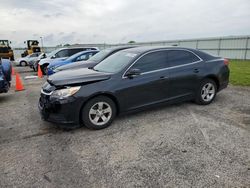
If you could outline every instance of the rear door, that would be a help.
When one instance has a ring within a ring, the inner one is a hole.
[[[122,81],[122,87],[124,88],[120,93],[122,98],[126,101],[124,104],[124,109],[130,110],[147,105],[152,104],[159,102],[168,98],[166,90],[168,89],[169,82],[168,81],[169,74],[166,68],[168,67],[167,60],[167,55],[166,51],[158,51],[154,52],[151,52],[147,54],[140,58],[136,62],[128,71],[132,69],[139,69],[142,74],[132,78],[124,77]]]
[[[195,91],[199,84],[200,75],[201,75],[204,70],[204,64],[203,62],[197,55],[190,51],[186,50],[169,50],[168,53],[168,62],[170,65],[169,71],[170,77],[170,92],[169,94],[171,98],[193,95]]]

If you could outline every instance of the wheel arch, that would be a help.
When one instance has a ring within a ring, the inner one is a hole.
[[[24,65],[28,65],[27,61],[23,60],[21,60],[19,64],[21,67],[23,62],[24,63],[26,64]]]
[[[218,91],[220,87],[220,83],[218,77],[215,75],[206,75],[208,76],[204,77],[203,81],[205,79],[209,79],[213,80],[216,84],[217,90]]]
[[[104,96],[109,98],[115,103],[116,109],[116,114],[119,114],[120,112],[120,105],[117,99],[113,94],[105,92],[101,93],[97,93],[91,96],[83,103],[82,104],[80,109],[79,118],[79,122],[82,123],[81,114],[84,107],[88,101],[92,100],[92,99],[100,96]]]

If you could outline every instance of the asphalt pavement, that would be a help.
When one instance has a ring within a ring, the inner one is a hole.
[[[0,95],[0,187],[250,187],[250,87],[240,87],[230,86],[217,95],[216,101],[207,106],[200,106],[190,102],[164,106],[134,114],[118,117],[110,127],[98,131],[90,130],[84,127],[72,130],[65,130],[41,120],[37,107],[41,85],[45,82],[46,78],[41,79],[37,78],[28,80],[23,80],[26,75],[36,75],[28,68],[15,67],[16,71],[20,72],[24,84],[25,90],[18,92],[14,91],[15,82],[13,81],[11,92]]]

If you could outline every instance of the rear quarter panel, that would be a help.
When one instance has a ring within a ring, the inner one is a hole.
[[[206,61],[205,64],[207,72],[205,76],[210,77],[215,77],[217,79],[219,87],[218,89],[219,91],[227,86],[229,82],[229,75],[230,73],[229,68],[228,66],[224,64],[224,59],[222,58],[217,58],[219,59],[209,60],[211,61]]]

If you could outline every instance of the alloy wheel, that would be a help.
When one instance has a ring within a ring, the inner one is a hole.
[[[202,99],[206,102],[209,102],[214,98],[215,94],[215,87],[212,83],[208,83],[206,84],[202,87],[201,94]]]
[[[89,113],[89,119],[94,125],[101,126],[107,123],[111,119],[112,115],[112,109],[110,105],[108,103],[104,102],[97,102],[90,108]]]

